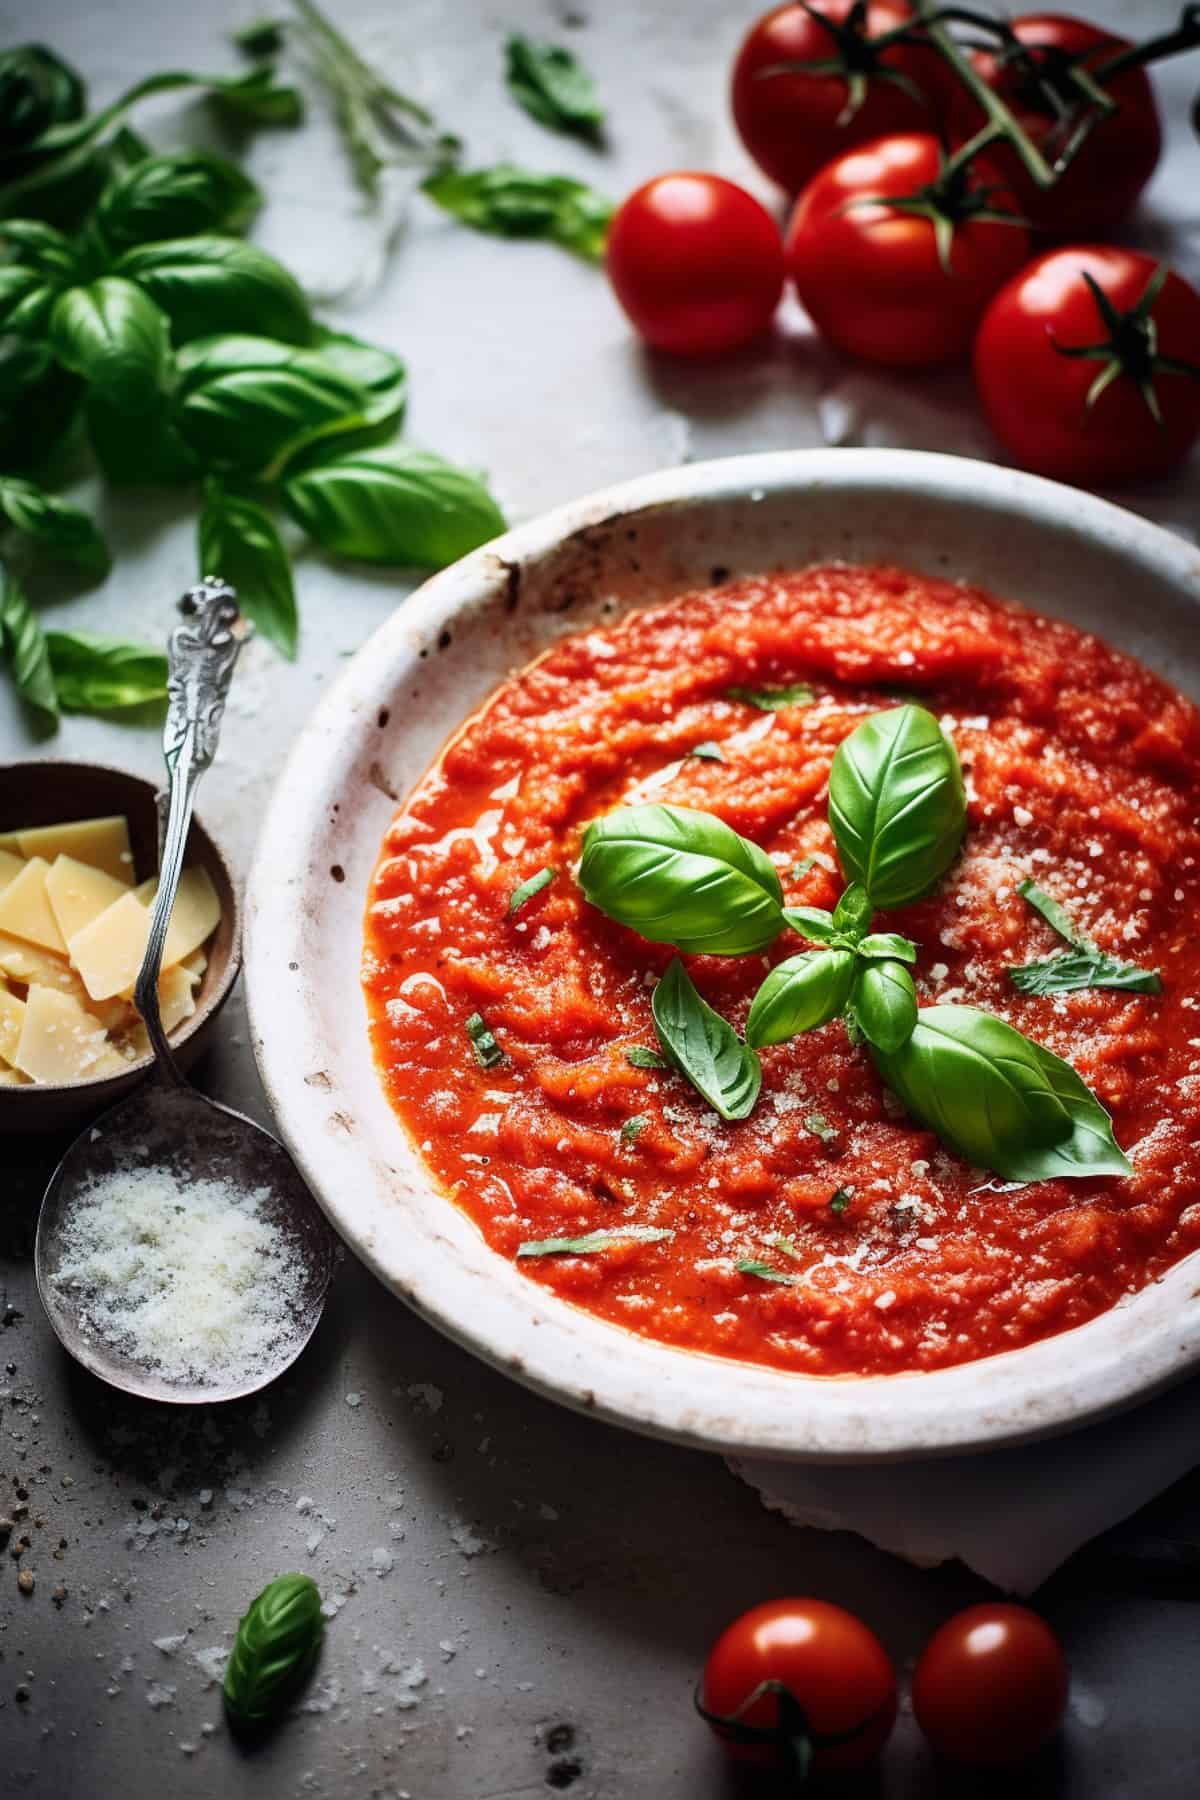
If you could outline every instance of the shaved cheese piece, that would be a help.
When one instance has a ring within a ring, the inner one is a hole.
[[[181,876],[163,952],[162,966],[165,971],[183,960],[207,941],[220,921],[220,902],[207,870],[197,864],[184,869]],[[157,892],[157,877],[151,882],[143,883],[136,891],[140,898],[147,888],[151,890],[146,900],[147,907],[151,907]]]
[[[24,858],[0,846],[0,892],[4,891],[21,872],[24,867]]]
[[[17,1086],[32,1085],[30,1078],[15,1068],[0,1066],[0,1086]]]
[[[66,854],[60,854],[50,869],[45,882],[47,896],[63,939],[68,941],[109,907],[129,893],[128,886],[101,870]]]
[[[196,1011],[191,975],[181,964],[163,972],[159,982],[159,997],[161,1018],[164,1031],[169,1033]]]
[[[21,855],[19,840],[20,834],[16,831],[0,832],[0,849],[15,855]]]
[[[126,819],[120,815],[95,819],[74,821],[17,831],[16,835],[23,855],[30,857],[40,856],[52,861],[62,853],[104,871],[127,887],[133,884],[134,866]]]
[[[136,886],[133,891],[136,897],[147,907],[151,907],[157,894],[158,878],[155,874]]]
[[[26,1010],[24,1002],[5,986],[0,986],[0,1059],[7,1065],[13,1064]]]
[[[145,952],[149,931],[150,914],[131,889],[69,940],[71,959],[92,1000],[104,1000],[130,992],[136,980]]]
[[[187,970],[191,976],[194,983],[199,983],[208,965],[207,953],[202,949],[192,952],[181,960],[181,966]]]
[[[47,896],[46,883],[49,865],[43,858],[34,856],[0,896],[0,930],[45,948],[62,954],[66,952],[66,943],[58,926]]]
[[[129,1066],[109,1044],[103,1026],[70,995],[34,985],[28,991],[21,1031],[13,1060],[16,1067],[39,1082],[58,1083],[92,1079],[123,1071]]]
[[[82,983],[64,958],[0,932],[0,972],[11,983],[26,985],[32,983],[57,988],[81,998],[87,993]]]

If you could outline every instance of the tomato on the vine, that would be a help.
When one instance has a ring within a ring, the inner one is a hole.
[[[1117,110],[1099,122],[1051,189],[1039,189],[1007,145],[990,153],[1030,222],[1053,237],[1085,237],[1112,229],[1129,214],[1156,168],[1162,149],[1161,122],[1150,82],[1143,68],[1133,67],[1097,83],[1116,104]],[[1008,52],[985,49],[974,51],[972,60],[985,81],[1003,99],[1033,142],[1052,161],[1066,140],[1061,123],[1064,109],[1077,115],[1083,96],[1069,75],[1073,65],[1090,74],[1130,45],[1123,39],[1085,21],[1064,15],[1040,14],[1023,16],[1010,22],[1015,41]],[[956,84],[952,128],[959,139],[970,137],[983,123],[983,112],[961,84]]]
[[[967,1608],[947,1621],[929,1641],[915,1667],[912,1690],[913,1706],[918,1723],[935,1750],[951,1759],[986,1766],[1014,1763],[1034,1753],[1055,1733],[1065,1711],[1070,1677],[1065,1656],[1056,1634],[1035,1612],[1017,1604],[988,1602]]]
[[[896,367],[932,365],[966,356],[987,302],[1030,256],[1030,240],[1011,199],[986,163],[978,160],[946,179],[940,143],[929,134],[898,134],[838,157],[809,184],[797,203],[786,238],[788,269],[800,298],[820,332],[841,349],[874,362]]]
[[[761,17],[744,39],[734,65],[731,98],[735,124],[746,149],[764,173],[790,193],[797,193],[832,156],[891,131],[934,130],[948,110],[952,76],[938,52],[917,41],[875,44],[914,22],[907,0],[816,0],[804,5],[789,0]],[[814,64],[809,72],[788,65]]]
[[[784,270],[781,237],[777,224],[754,197],[727,179],[708,173],[676,172],[657,177],[636,190],[619,208],[608,231],[606,267],[618,300],[642,337],[655,348],[681,354],[703,354],[731,349],[750,340],[769,324],[782,292]]]
[[[1101,483],[1161,475],[1183,459],[1200,434],[1200,364],[1194,361],[1200,351],[1200,294],[1145,254],[1108,245],[1049,251],[1020,272],[993,300],[980,326],[974,360],[977,387],[992,430],[1017,461],[1033,471],[1073,482]]]
[[[810,1598],[789,1598],[757,1605],[736,1619],[715,1642],[706,1661],[701,1692],[701,1709],[732,1758],[794,1773],[856,1769],[874,1760],[891,1732],[898,1709],[893,1665],[876,1636],[854,1615],[836,1605]]]

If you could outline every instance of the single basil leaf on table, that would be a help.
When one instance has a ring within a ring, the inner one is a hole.
[[[856,940],[866,932],[871,922],[874,910],[871,898],[863,887],[855,882],[847,887],[837,901],[833,915],[833,921],[836,928]]]
[[[590,824],[585,832],[578,880],[586,898],[608,916],[654,942],[670,944],[691,954],[738,955],[762,949],[776,937],[783,926],[782,892],[776,870],[762,850],[710,813],[661,803],[620,808]]]
[[[243,1727],[263,1726],[278,1714],[311,1670],[318,1653],[324,1629],[320,1592],[310,1577],[291,1572],[276,1578],[258,1595],[240,1621],[235,1642],[226,1667],[223,1686],[224,1703],[235,1723]]]
[[[58,287],[35,270],[14,263],[0,266],[0,332],[31,338],[42,337],[59,293]]]
[[[65,367],[81,375],[93,390],[129,419],[137,419],[161,409],[172,365],[167,320],[155,302],[129,280],[107,275],[85,287],[70,288],[57,299],[50,321],[50,344]]]
[[[83,81],[73,69],[50,50],[39,44],[26,44],[0,52],[0,157],[27,147],[52,126],[78,119],[86,109],[86,92]]]
[[[556,1238],[523,1242],[518,1248],[516,1254],[519,1259],[565,1254],[570,1255],[592,1254],[629,1242],[656,1242],[671,1239],[676,1234],[670,1229],[632,1225],[624,1227],[604,1229],[574,1238]]]
[[[659,1040],[668,1063],[686,1078],[721,1116],[729,1121],[745,1118],[753,1108],[761,1086],[761,1068],[755,1050],[740,1040],[733,1027],[703,1001],[677,957],[654,988],[652,1010]]]
[[[915,987],[911,975],[901,962],[894,960],[865,960],[860,963],[855,977],[850,1003],[854,1018],[864,1037],[879,1050],[889,1054],[898,1051],[911,1034],[917,1022],[918,1012]]]
[[[604,126],[605,112],[591,77],[569,50],[513,34],[505,45],[507,86],[516,100],[536,120],[549,128],[595,138]]]
[[[146,158],[132,165],[106,188],[96,205],[91,230],[112,256],[135,245],[203,233],[238,233],[249,225],[263,201],[256,184],[235,163],[205,150],[188,150]]]
[[[210,103],[239,121],[266,126],[296,126],[304,120],[304,103],[300,92],[292,86],[277,81],[273,67],[263,63],[239,77],[195,77],[194,82],[205,87]]]
[[[869,933],[857,942],[856,949],[859,956],[868,959],[894,959],[913,964],[917,958],[917,945],[911,940],[895,932]]]
[[[0,336],[0,471],[37,465],[69,428],[77,414],[84,389],[82,381],[59,365],[48,345],[6,334]]]
[[[918,1121],[933,1131],[946,1146],[972,1163],[1016,1182],[1129,1174],[1132,1168],[1113,1137],[1110,1116],[1070,1066],[1002,1020],[973,1008],[948,1004],[922,1008],[910,1038],[894,1054],[871,1049],[880,1074]]]
[[[295,520],[325,549],[353,560],[405,566],[442,567],[491,539],[505,528],[504,516],[486,488],[475,477],[432,454],[400,444],[336,454],[336,440],[328,440],[329,457],[283,479],[282,501]]]
[[[67,712],[96,713],[144,705],[165,699],[167,689],[167,667],[165,655],[153,646],[133,643],[84,632],[47,632],[46,640],[60,705]]]
[[[298,619],[290,559],[268,510],[255,499],[231,491],[212,478],[206,483],[204,505],[197,524],[197,542],[200,577],[218,577],[234,586],[243,612],[285,656],[295,658],[298,638]]]
[[[306,300],[295,278],[270,255],[241,239],[211,233],[134,246],[122,254],[113,265],[114,273],[141,288],[169,318],[176,343],[220,333],[246,332],[295,344],[309,344],[314,331]]]
[[[359,387],[325,363],[319,352],[276,342],[239,336],[199,340],[183,347],[178,358],[180,381],[173,408],[174,421],[182,437],[205,465],[216,470],[233,470],[270,482],[298,449],[340,426],[362,421],[367,402]]]
[[[466,225],[492,235],[549,240],[593,263],[602,259],[609,224],[615,209],[611,201],[577,180],[566,177],[524,171],[507,163],[471,172],[448,167],[435,170],[420,186],[427,196]]]
[[[785,710],[794,706],[807,706],[816,699],[815,690],[805,682],[782,686],[757,688],[745,686],[734,686],[725,690],[726,697],[751,706],[758,710],[771,713]]]
[[[753,1000],[746,1026],[746,1042],[755,1047],[780,1043],[796,1035],[819,1028],[841,1014],[849,1000],[855,967],[854,953],[841,947],[804,954],[781,962],[765,978]]]
[[[38,617],[11,571],[3,568],[0,572],[0,645],[5,663],[22,698],[40,714],[47,723],[57,723],[59,711],[59,700],[45,635]]]
[[[106,543],[91,517],[83,510],[27,480],[11,476],[0,476],[0,514],[16,530],[52,554],[98,576],[106,574],[111,566],[111,556]]]
[[[865,889],[876,909],[902,906],[928,892],[956,858],[966,826],[965,794],[957,752],[930,712],[912,704],[871,715],[840,744],[834,759],[829,782],[829,818],[845,874]]]

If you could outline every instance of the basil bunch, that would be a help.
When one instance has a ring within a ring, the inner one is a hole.
[[[929,892],[959,853],[966,826],[965,794],[957,753],[931,713],[911,703],[867,718],[839,746],[830,776],[829,820],[848,884],[834,910],[784,906],[778,876],[764,852],[712,815],[665,804],[622,808],[587,826],[578,878],[586,898],[619,923],[689,954],[737,955],[761,951],[788,926],[816,948],[777,963],[760,986],[747,1017],[745,1041],[704,1002],[677,958],[653,992],[653,1015],[664,1057],[725,1119],[744,1119],[754,1107],[762,1080],[757,1050],[844,1017],[852,1035],[865,1040],[882,1077],[913,1114],[957,1154],[1015,1181],[1130,1173],[1106,1112],[1070,1066],[1002,1021],[969,1006],[919,1007],[912,974],[918,947],[898,932],[872,930],[876,910],[906,904]]]
[[[311,1670],[320,1647],[324,1626],[319,1590],[309,1576],[291,1572],[275,1579],[260,1592],[240,1621],[235,1642],[226,1667],[223,1688],[225,1704],[235,1724],[243,1728],[259,1728],[275,1718]]]

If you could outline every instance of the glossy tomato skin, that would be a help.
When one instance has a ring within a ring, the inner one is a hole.
[[[963,1610],[945,1623],[927,1644],[914,1671],[912,1698],[917,1721],[935,1750],[951,1759],[987,1767],[1023,1761],[1048,1741],[1061,1723],[1068,1697],[1069,1673],[1064,1652],[1054,1632],[1036,1613],[1016,1604],[986,1602]]]
[[[764,173],[791,194],[797,193],[833,156],[888,132],[933,129],[949,109],[948,69],[937,53],[919,45],[898,45],[881,53],[883,64],[915,85],[924,102],[891,81],[869,79],[865,98],[851,119],[842,119],[850,95],[844,76],[763,72],[783,62],[828,60],[836,51],[836,41],[805,8],[791,0],[762,16],[744,38],[734,66],[731,91],[733,117],[744,146]],[[875,38],[902,26],[911,16],[907,0],[870,0],[865,23],[866,37]],[[839,25],[849,14],[854,0],[813,0],[812,10]]]
[[[1103,366],[1099,361],[1062,356],[1054,346],[1078,347],[1103,342],[1108,334],[1082,275],[1088,272],[1122,313],[1136,307],[1157,267],[1155,259],[1121,247],[1097,245],[1049,251],[1021,271],[993,300],[982,321],[973,355],[977,388],[993,432],[1017,462],[1035,472],[1075,483],[1100,484],[1161,475],[1183,460],[1200,433],[1200,380],[1161,370],[1153,378],[1164,423],[1157,425],[1134,381],[1123,375],[1112,382],[1089,409],[1087,393]],[[1160,353],[1187,361],[1200,356],[1200,297],[1184,280],[1170,273],[1153,309]]]
[[[787,1598],[758,1605],[736,1619],[715,1642],[704,1669],[702,1695],[705,1711],[727,1718],[740,1711],[748,1696],[765,1680],[782,1681],[802,1708],[814,1740],[813,1768],[819,1771],[854,1770],[872,1762],[892,1731],[898,1709],[894,1669],[879,1639],[851,1613],[831,1603],[809,1598]],[[741,1744],[722,1737],[723,1745],[733,1758],[763,1766],[780,1767],[780,1748],[770,1744]],[[768,1693],[739,1715],[744,1723],[769,1727],[778,1721],[778,1700]],[[842,1743],[821,1743],[821,1738],[846,1736]]]
[[[702,355],[732,349],[752,339],[768,326],[780,298],[784,277],[782,244],[778,225],[752,195],[726,179],[709,173],[677,172],[658,176],[632,193],[617,211],[609,231],[606,256],[607,271],[616,296],[640,335],[654,348],[683,355]]]
[[[937,178],[941,161],[939,143],[930,134],[896,134],[837,158],[816,176],[798,200],[786,238],[787,267],[800,299],[822,335],[846,352],[886,366],[917,368],[951,361],[967,356],[980,318],[992,297],[1030,256],[1030,237],[1023,226],[968,218],[955,227],[949,274],[941,266],[934,227],[929,218],[897,212],[884,204],[863,204],[877,196],[906,198]],[[971,184],[992,189],[991,204],[1016,209],[982,161],[972,167]]]
[[[1135,67],[1104,84],[1119,110],[1099,124],[1052,190],[1040,190],[1025,173],[1014,152],[1006,147],[989,153],[1019,202],[1022,213],[1042,232],[1053,238],[1082,238],[1108,232],[1128,216],[1154,172],[1162,151],[1161,121],[1147,72]],[[1127,47],[1127,42],[1087,22],[1064,15],[1038,14],[1012,20],[1013,32],[1025,45],[1081,57],[1084,68],[1092,68]],[[976,69],[1009,106],[1034,142],[1041,148],[1054,127],[1054,113],[1029,92],[1016,68],[1004,66],[990,50],[973,53]],[[970,136],[982,123],[982,112],[963,87],[957,87],[953,131],[958,141]]]

